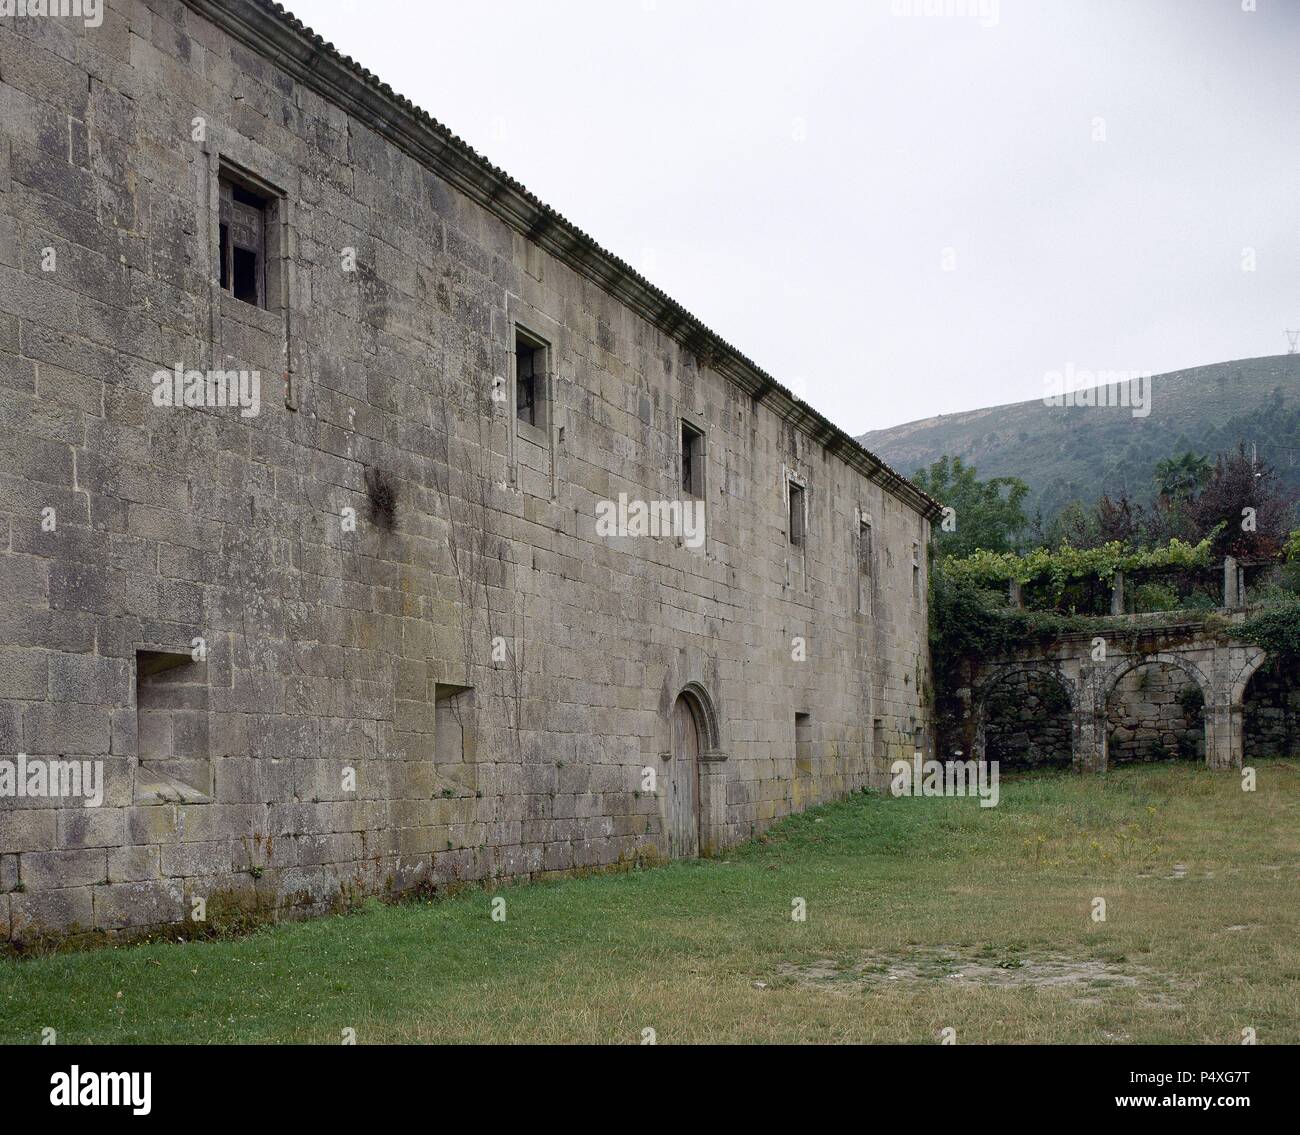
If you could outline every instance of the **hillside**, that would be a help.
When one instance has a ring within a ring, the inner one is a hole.
[[[1104,492],[1114,495],[1125,488],[1144,504],[1151,497],[1154,466],[1163,458],[1190,449],[1210,456],[1235,447],[1239,440],[1257,444],[1260,459],[1275,466],[1285,484],[1300,496],[1300,355],[1285,355],[1226,362],[1153,376],[1151,412],[1146,418],[1135,418],[1128,408],[1050,407],[1036,400],[934,417],[860,435],[860,442],[908,476],[946,454],[960,457],[976,467],[981,477],[1017,475],[1031,487],[1028,513],[1040,510],[1046,520],[1073,498],[1090,504]]]

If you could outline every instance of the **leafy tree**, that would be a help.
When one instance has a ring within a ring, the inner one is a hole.
[[[964,464],[961,458],[945,456],[912,476],[915,483],[946,507],[953,510],[946,521],[935,526],[939,552],[945,555],[964,556],[981,549],[996,552],[1012,551],[1029,526],[1023,505],[1030,489],[1024,482],[1015,477],[997,477],[984,481],[978,480],[976,468]]]
[[[1097,504],[1095,523],[1098,535],[1097,544],[1104,544],[1119,540],[1129,546],[1137,546],[1142,540],[1146,525],[1143,508],[1131,499],[1126,491],[1122,491],[1117,499],[1112,500],[1109,495],[1103,495]],[[1077,544],[1081,547],[1096,546]]]
[[[1244,443],[1239,443],[1237,453],[1219,455],[1211,477],[1198,498],[1191,505],[1191,515],[1201,530],[1207,533],[1220,524],[1224,527],[1214,536],[1213,547],[1216,555],[1232,555],[1240,558],[1273,556],[1280,552],[1287,537],[1287,524],[1291,505],[1272,467],[1247,455]]]
[[[1164,459],[1158,462],[1155,468],[1155,479],[1158,489],[1160,502],[1166,507],[1176,502],[1191,500],[1209,481],[1213,472],[1213,467],[1207,458],[1188,450],[1178,456]]]

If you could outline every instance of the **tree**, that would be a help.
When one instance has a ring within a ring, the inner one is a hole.
[[[998,477],[980,482],[973,466],[966,466],[959,457],[944,456],[923,470],[919,470],[912,476],[916,484],[950,510],[935,528],[938,551],[943,555],[964,556],[981,549],[997,552],[1012,551],[1029,526],[1023,505],[1030,489],[1024,482],[1015,477]]]
[[[1290,503],[1273,468],[1248,456],[1243,442],[1235,454],[1219,454],[1209,481],[1191,507],[1191,514],[1200,530],[1207,535],[1218,526],[1223,526],[1214,539],[1213,548],[1216,555],[1231,555],[1241,558],[1274,556],[1280,552],[1286,540]]]
[[[1164,459],[1157,463],[1154,474],[1159,494],[1158,501],[1167,508],[1180,501],[1189,501],[1210,481],[1213,469],[1207,458],[1191,451],[1187,451],[1178,456]]]
[[[1118,540],[1131,548],[1141,543],[1145,527],[1144,512],[1142,506],[1134,502],[1124,490],[1115,501],[1108,495],[1103,495],[1096,505],[1096,524],[1100,545]]]

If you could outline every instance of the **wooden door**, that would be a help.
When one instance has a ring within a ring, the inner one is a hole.
[[[696,858],[699,852],[699,761],[701,748],[699,731],[695,716],[688,699],[683,695],[678,698],[674,708],[672,724],[672,761],[668,819],[669,851],[671,858]]]

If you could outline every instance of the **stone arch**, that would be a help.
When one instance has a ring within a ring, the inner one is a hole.
[[[1097,686],[1095,713],[1098,724],[1098,740],[1102,755],[1101,768],[1109,767],[1111,762],[1109,716],[1111,700],[1124,677],[1141,668],[1148,666],[1158,666],[1181,672],[1195,684],[1202,696],[1201,717],[1206,764],[1216,764],[1216,738],[1215,723],[1218,707],[1215,685],[1197,664],[1185,656],[1165,651],[1127,656],[1104,672]]]
[[[1239,669],[1229,687],[1230,694],[1229,701],[1230,706],[1240,706],[1243,702],[1247,688],[1257,672],[1269,661],[1269,655],[1261,648],[1255,648],[1255,652]]]
[[[700,729],[703,747],[702,760],[716,760],[725,759],[725,754],[722,749],[718,715],[713,701],[704,685],[696,680],[685,683],[678,696],[686,699],[690,705]]]
[[[1071,765],[1078,762],[1078,724],[1079,692],[1077,686],[1058,662],[1016,662],[1003,665],[992,671],[978,685],[972,693],[972,715],[974,726],[972,756],[978,760],[988,759],[988,736],[990,700],[999,690],[1021,678],[1028,682],[1049,680],[1064,694],[1068,708],[1065,714],[1067,721],[1067,742]]]
[[[1285,757],[1300,756],[1300,662],[1286,660],[1280,656],[1267,654],[1261,651],[1259,656],[1251,659],[1242,667],[1233,686],[1233,701],[1230,708],[1232,726],[1239,729],[1239,750],[1242,761],[1278,756]]]

